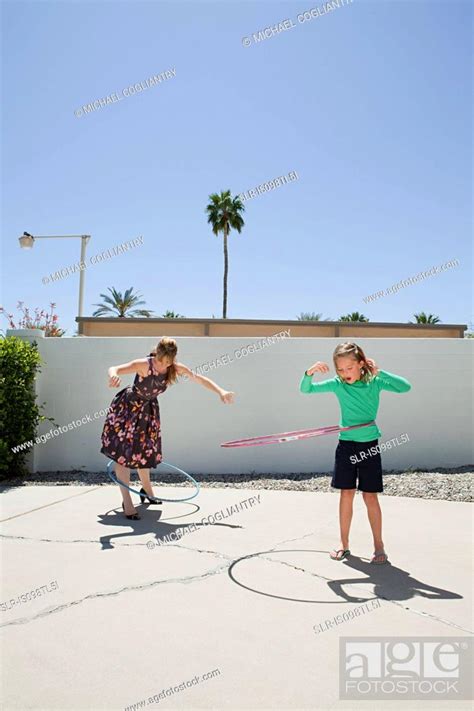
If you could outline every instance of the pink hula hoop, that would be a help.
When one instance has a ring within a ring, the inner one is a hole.
[[[369,426],[375,424],[374,421],[366,423],[342,428],[337,425],[304,430],[292,431],[262,436],[230,441],[221,444],[220,446],[228,448],[235,447],[241,447],[256,446],[275,443],[280,443],[292,441],[341,432]]]

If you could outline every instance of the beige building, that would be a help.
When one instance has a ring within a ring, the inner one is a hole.
[[[463,338],[468,325],[460,324],[423,324],[371,322],[367,323],[322,321],[318,322],[291,320],[208,319],[190,318],[168,319],[164,318],[76,317],[78,325],[79,335],[95,337],[146,336],[160,337],[166,335],[172,337],[259,337],[273,335],[282,331],[290,331],[291,337],[335,337],[350,340],[360,338]]]

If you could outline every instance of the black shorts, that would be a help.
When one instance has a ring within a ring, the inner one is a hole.
[[[362,492],[378,493],[383,491],[381,455],[378,449],[374,449],[378,444],[378,440],[363,442],[340,440],[335,453],[335,466],[331,484],[332,488],[345,489],[355,489],[358,478],[357,488]]]

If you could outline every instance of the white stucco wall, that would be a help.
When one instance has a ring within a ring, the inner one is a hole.
[[[304,370],[318,359],[332,364],[332,352],[341,339],[323,338],[288,338],[238,360],[235,351],[246,344],[259,342],[259,338],[202,338],[182,337],[178,339],[180,361],[192,367],[227,353],[233,359],[231,363],[210,372],[209,376],[225,388],[237,392],[235,405],[224,405],[216,395],[192,382],[176,384],[160,397],[164,459],[192,473],[306,472],[331,470],[337,438],[333,435],[274,445],[241,449],[223,449],[218,445],[227,440],[299,429],[337,424],[339,420],[338,402],[333,394],[304,395],[299,392],[299,383]],[[359,343],[381,368],[404,376],[412,383],[412,391],[403,395],[383,391],[377,422],[383,434],[381,442],[407,432],[410,442],[385,453],[383,460],[385,470],[407,467],[450,467],[472,463],[473,417],[473,339],[360,339]],[[107,387],[107,368],[146,355],[156,344],[158,337],[114,338],[49,338],[37,340],[44,363],[37,384],[38,402],[46,402],[45,413],[64,425],[107,407],[117,390]],[[104,470],[108,460],[99,452],[102,418],[37,446],[31,461],[36,472],[84,468],[87,472]],[[123,376],[121,388],[132,383],[134,376]],[[40,425],[39,434],[47,432],[51,424]]]

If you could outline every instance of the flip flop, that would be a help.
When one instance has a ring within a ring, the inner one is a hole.
[[[348,549],[334,549],[330,554],[330,558],[333,560],[337,561],[341,561],[348,557],[350,554],[350,550]],[[338,555],[341,554],[343,555]]]
[[[374,551],[374,553],[370,561],[371,564],[380,565],[386,564],[388,561],[388,557],[384,550],[380,551]],[[375,559],[380,557],[384,558],[381,560],[377,560]]]

